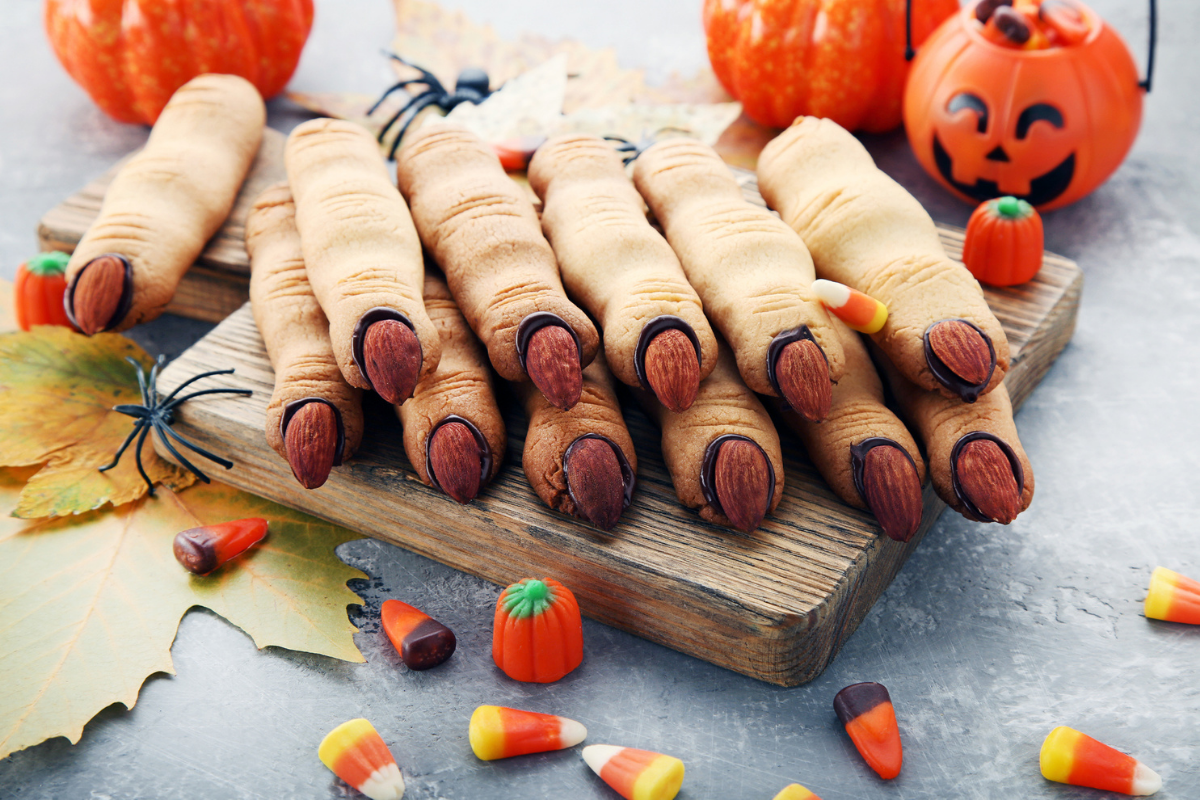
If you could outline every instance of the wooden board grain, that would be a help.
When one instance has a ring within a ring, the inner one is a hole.
[[[902,545],[882,535],[870,515],[843,505],[827,488],[790,432],[783,432],[786,477],[783,501],[761,528],[749,536],[708,524],[678,504],[660,453],[657,431],[625,395],[622,400],[639,459],[638,489],[633,504],[616,528],[607,534],[541,506],[520,469],[525,423],[514,399],[503,396],[510,445],[501,474],[472,504],[463,507],[419,483],[402,450],[400,426],[390,408],[373,397],[366,408],[370,433],[356,458],[334,471],[325,487],[309,493],[298,486],[285,462],[266,445],[263,429],[274,377],[248,306],[240,309],[168,367],[159,384],[165,390],[202,371],[236,366],[236,375],[207,379],[196,386],[252,388],[250,398],[207,398],[179,409],[177,429],[203,446],[233,458],[237,467],[214,477],[244,489],[395,544],[501,585],[529,576],[554,576],[572,588],[587,616],[757,679],[793,686],[815,678],[828,665],[944,508],[926,486],[923,524],[911,542]],[[1083,277],[1073,262],[1048,254],[1042,271],[1031,285],[987,294],[1009,337],[1013,364],[1006,380],[1015,405],[1024,401],[1072,335]],[[952,255],[961,250],[961,232],[943,229],[942,238]]]

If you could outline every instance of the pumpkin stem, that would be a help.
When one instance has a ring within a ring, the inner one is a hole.
[[[70,257],[67,253],[59,251],[40,253],[29,259],[26,265],[27,272],[40,277],[53,277],[63,275]]]
[[[511,616],[518,618],[524,618],[541,614],[552,604],[551,589],[545,582],[535,579],[527,579],[512,585],[507,588],[503,602],[506,609]]]
[[[1032,208],[1029,203],[1012,196],[1005,196],[998,199],[995,206],[997,212],[1003,217],[1007,219],[1016,219],[1028,217],[1032,212]]]

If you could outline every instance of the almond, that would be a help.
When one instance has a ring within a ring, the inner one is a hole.
[[[1012,522],[1021,511],[1021,492],[1010,461],[998,444],[986,439],[977,439],[963,446],[952,466],[957,484],[962,494],[981,514],[985,519],[1005,524]]]
[[[991,376],[994,365],[992,350],[983,335],[971,325],[961,320],[947,320],[935,324],[928,331],[929,345],[936,357],[952,372],[968,385],[979,386],[987,383]]]
[[[569,410],[579,401],[582,391],[582,369],[576,340],[569,331],[559,325],[548,325],[539,329],[530,337],[525,356],[525,365],[528,376],[552,405],[563,410]]]
[[[832,401],[832,385],[829,375],[828,364],[819,345],[808,338],[790,342],[780,351],[775,364],[775,375],[779,390],[792,408],[804,419],[811,422],[820,422],[828,415]]]
[[[748,533],[758,527],[767,512],[771,499],[771,467],[762,449],[754,443],[746,440],[731,440],[721,444],[716,457],[713,478],[715,491],[722,511],[734,527]]]
[[[412,329],[399,320],[385,319],[371,324],[366,331],[363,342],[363,359],[364,369],[373,389],[386,401],[393,404],[401,404],[410,397],[416,385],[422,363],[422,353],[420,343]]]
[[[625,488],[621,465],[612,444],[605,439],[594,437],[576,439],[564,454],[563,467],[570,495],[576,506],[576,512],[603,530],[608,530],[615,526],[625,506]]]
[[[75,321],[81,331],[89,336],[108,329],[121,321],[116,318],[126,292],[126,263],[115,255],[104,255],[94,259],[86,265],[77,277],[72,295],[72,309]]]
[[[307,489],[317,489],[326,482],[337,455],[338,433],[336,412],[328,403],[314,401],[306,403],[297,410],[287,422],[284,438],[288,461],[297,480]]]
[[[863,461],[862,481],[865,495],[864,499],[885,533],[891,539],[902,542],[908,542],[919,528],[922,516],[922,488],[917,472],[907,454],[897,446],[879,445],[869,450]]]
[[[467,426],[459,422],[447,422],[436,429],[430,442],[428,452],[430,477],[439,488],[457,502],[467,504],[477,496],[482,482],[482,459],[478,444],[473,434]]]
[[[668,329],[654,337],[645,351],[644,370],[649,387],[664,406],[673,412],[680,412],[689,408],[695,400],[699,385],[700,366],[693,343],[685,333],[678,329]]]

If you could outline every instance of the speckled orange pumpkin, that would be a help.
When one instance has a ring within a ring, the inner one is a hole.
[[[746,114],[758,123],[783,129],[800,115],[828,117],[849,130],[887,131],[901,122],[901,100],[909,65],[905,61],[905,0],[705,0],[703,13],[710,63],[721,84],[743,104]],[[913,0],[913,43],[918,44],[958,8],[958,0]]]
[[[1116,32],[1082,3],[1074,2],[1087,21],[1088,36],[1077,44],[1028,50],[988,40],[975,16],[973,2],[947,21],[918,50],[905,94],[904,119],[910,144],[923,168],[963,200],[977,202],[1005,195],[1016,196],[1042,211],[1073,203],[1099,186],[1121,163],[1133,143],[1140,126],[1143,92],[1131,53]]]

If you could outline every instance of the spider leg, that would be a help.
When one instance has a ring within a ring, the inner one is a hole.
[[[200,396],[215,394],[235,394],[243,396],[249,396],[253,394],[253,390],[243,389],[211,389],[198,391],[172,400],[171,402],[160,405],[158,410],[165,412],[172,410],[184,402]]]
[[[426,79],[422,78],[416,78],[407,80],[401,81],[388,88],[380,98],[367,110],[366,115],[370,116],[377,110],[388,97],[398,90],[414,84],[422,84],[427,86],[427,91],[431,90]]]
[[[235,369],[224,369],[222,370],[216,370],[202,373],[191,378],[177,386],[163,401],[164,404],[172,400],[181,390],[194,383],[204,378],[217,375],[228,374],[234,373]]]
[[[384,52],[390,58],[397,61],[402,64],[418,71],[422,77],[418,82],[424,82],[434,91],[440,94],[447,94],[445,88],[437,77],[429,71],[413,63],[406,60],[397,54]]]
[[[233,462],[216,455],[185,439],[171,428],[164,423],[159,423],[162,426],[159,428],[160,436],[164,433],[168,434],[178,442],[200,455],[218,464],[226,469],[232,468]],[[174,447],[170,452],[175,453]]]
[[[152,412],[146,406],[134,404],[123,404],[112,407],[112,410],[125,415],[140,419],[149,417]]]
[[[135,368],[143,404],[149,406],[150,402],[146,381],[145,373],[140,363],[130,355],[124,359]]]
[[[439,105],[444,96],[433,96],[426,94],[414,100],[406,110],[401,113],[407,113],[407,118],[401,127],[399,132],[392,144],[388,156],[389,160],[394,160],[395,154],[409,127],[423,109],[431,105]],[[389,124],[393,123],[402,115],[398,114]]]
[[[153,426],[158,435],[159,439],[180,464],[191,472],[203,482],[207,484],[211,482],[209,478],[200,470],[179,453],[177,449],[172,445],[165,431],[171,430],[161,422],[155,421]]]
[[[135,437],[143,427],[149,424],[143,420],[139,420],[134,423],[133,428],[115,455],[112,461],[108,464],[99,468],[99,472],[105,472],[117,466],[123,454]]]
[[[137,468],[141,476],[148,486],[148,493],[152,498],[155,493],[154,484],[146,473],[142,463],[141,454],[142,447],[151,428],[151,424],[144,424],[135,448],[135,458]]]
[[[432,89],[428,89],[414,97],[391,117],[383,126],[377,138],[378,143],[383,144],[387,134],[397,122],[403,116],[415,107],[419,111],[431,102],[435,102],[445,96]]]

